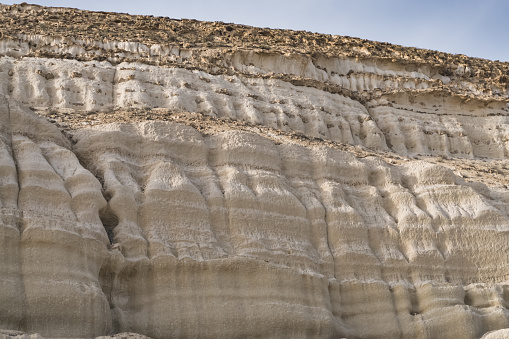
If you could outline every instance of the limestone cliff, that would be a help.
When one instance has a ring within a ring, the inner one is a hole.
[[[397,338],[499,338],[509,329],[509,191],[507,187],[509,143],[509,64],[352,38],[224,24],[23,5],[0,6],[0,329],[0,338],[92,338],[104,336],[135,337],[130,332],[151,337]]]

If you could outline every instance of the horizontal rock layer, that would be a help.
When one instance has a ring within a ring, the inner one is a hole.
[[[240,75],[228,76],[175,68],[164,68],[133,63],[128,63],[112,66],[108,63],[67,61],[51,59],[28,59],[18,60],[5,58],[0,61],[0,93],[32,107],[54,110],[99,111],[118,108],[138,107],[147,109],[156,108],[166,108],[178,111],[190,111],[217,118],[225,118],[263,125],[284,131],[292,131],[311,137],[352,144],[380,150],[393,150],[403,155],[414,155],[418,154],[506,159],[509,147],[509,132],[507,128],[508,109],[503,102],[495,101],[469,100],[441,91],[389,94],[364,104],[340,93],[332,93],[324,89],[295,85],[279,79],[252,78]]]

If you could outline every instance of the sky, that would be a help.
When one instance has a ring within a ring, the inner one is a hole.
[[[34,0],[25,2],[48,6],[70,7],[98,11],[108,11],[169,17],[178,19],[183,18],[244,24],[252,26],[301,30],[338,35],[343,35],[391,43],[483,58],[494,60],[509,61],[509,0],[255,0],[165,0],[85,0]],[[21,3],[4,0],[0,0],[2,4]]]

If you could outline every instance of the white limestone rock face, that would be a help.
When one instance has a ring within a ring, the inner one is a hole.
[[[270,79],[252,79],[239,76],[214,76],[204,72],[151,66],[134,63],[123,63],[114,67],[106,62],[93,62],[81,63],[76,61],[30,58],[19,60],[4,58],[0,61],[1,94],[8,95],[29,106],[84,111],[131,107],[162,108],[201,113],[208,116],[233,119],[267,126],[285,131],[294,131],[313,137],[354,144],[359,144],[377,149],[387,149],[384,136],[372,120],[364,106],[344,96],[309,87],[298,87],[280,80]]]
[[[17,39],[0,39],[0,338],[188,338],[260,337],[281,338],[504,338],[509,327],[509,200],[507,174],[509,93],[500,73],[491,85],[463,64],[446,77],[438,66],[425,60],[379,57],[374,54],[278,53],[257,48],[209,48],[110,40],[98,41],[20,33]],[[485,180],[479,173],[494,175]]]
[[[278,143],[257,134],[231,130],[204,136],[195,129],[179,123],[157,122],[102,125],[72,132],[70,141],[54,126],[11,99],[2,98],[2,252],[1,327],[52,337],[94,337],[127,330],[156,338],[177,337],[267,336],[276,337],[481,337],[487,330],[507,327],[507,238],[509,222],[506,213],[446,168],[422,161],[411,161],[397,167],[375,157],[360,159],[349,153],[324,146],[306,146],[289,142]]]
[[[101,193],[101,186],[97,179],[81,166],[77,158],[69,148],[69,143],[56,127],[22,108],[13,101],[2,97],[0,102],[2,153],[1,176],[1,265],[2,287],[0,291],[0,327],[14,329],[21,328],[28,332],[41,332],[50,337],[99,335],[112,329],[108,302],[99,283],[99,273],[105,259],[108,238],[97,211],[107,205]]]
[[[509,336],[509,329],[503,329],[501,330],[491,331],[483,335],[482,339],[501,339],[508,338]]]
[[[446,336],[476,337],[483,333],[485,326],[505,327],[508,321],[505,309],[505,280],[508,220],[506,216],[446,168],[423,162],[412,162],[400,169],[377,159],[360,160],[347,153],[325,147],[309,148],[290,144],[276,145],[260,136],[232,131],[204,137],[188,126],[168,123],[143,123],[135,125],[116,124],[78,131],[74,135],[76,153],[104,183],[111,213],[119,220],[112,230],[118,253],[115,269],[119,289],[112,288],[112,303],[121,330],[131,330],[155,337],[164,337],[171,333],[179,336],[262,335],[267,332],[276,337],[295,336],[315,336],[390,337],[402,334],[407,337]],[[478,283],[493,278],[491,285]],[[449,327],[449,323],[461,323],[460,327]]]
[[[123,63],[113,66],[107,62],[81,62],[70,60],[32,58],[16,59],[5,57],[0,60],[0,94],[7,95],[30,107],[61,110],[92,111],[135,107],[142,108],[166,108],[178,111],[193,112],[216,118],[223,118],[264,125],[282,131],[299,133],[310,137],[363,146],[378,150],[392,150],[402,155],[437,155],[472,158],[485,157],[496,159],[506,159],[509,150],[507,122],[508,107],[505,101],[485,101],[478,99],[467,99],[437,90],[392,92],[363,104],[344,95],[309,86],[297,86],[279,79],[250,77],[243,74],[225,75],[212,75],[202,71],[168,67],[159,67],[135,63]],[[348,60],[335,60],[335,68],[344,63],[356,69]],[[358,91],[382,91],[383,87],[375,86]],[[396,76],[402,72],[390,71]],[[363,71],[379,72],[368,68]],[[263,55],[257,58],[271,58]],[[286,60],[280,60],[273,66]]]

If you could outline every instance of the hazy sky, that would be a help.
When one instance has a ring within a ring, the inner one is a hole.
[[[351,36],[409,46],[425,48],[509,62],[509,0],[255,0],[201,0],[197,1],[189,0],[168,1],[156,0],[89,0],[85,1],[39,0],[37,4],[48,6],[62,6],[93,10],[124,12],[132,14],[145,14],[175,18],[189,18],[202,20],[231,22],[263,27],[292,29]],[[12,1],[0,0],[4,4],[14,4]]]

